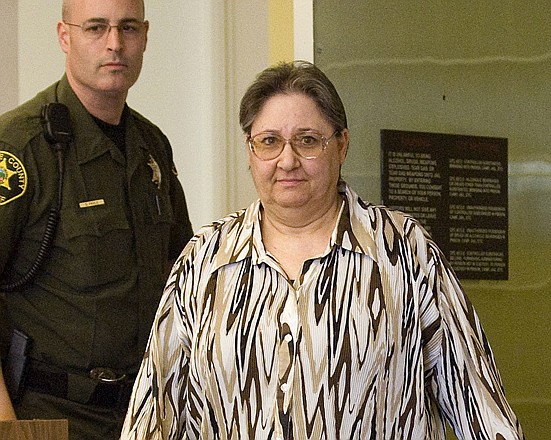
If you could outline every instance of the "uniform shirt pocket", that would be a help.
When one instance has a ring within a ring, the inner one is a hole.
[[[95,206],[62,209],[58,237],[55,248],[62,271],[60,275],[65,282],[73,288],[83,293],[128,282],[135,266],[135,252],[133,244],[133,233],[125,214],[125,210],[123,206],[100,204]]]
[[[171,201],[169,196],[165,191],[148,191],[147,202],[148,217],[145,219],[145,223],[157,224],[162,223],[172,223],[173,219],[173,213]]]

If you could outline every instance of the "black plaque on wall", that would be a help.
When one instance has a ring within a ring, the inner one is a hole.
[[[508,185],[507,138],[499,138],[391,130],[381,130],[382,167],[381,178],[381,193],[384,204],[410,214],[422,223],[447,257],[459,277],[465,279],[508,280]]]

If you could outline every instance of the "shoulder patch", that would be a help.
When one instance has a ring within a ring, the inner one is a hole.
[[[16,156],[9,152],[4,151],[0,151],[0,206],[8,203],[22,196],[26,191],[28,182],[27,173],[21,161]]]

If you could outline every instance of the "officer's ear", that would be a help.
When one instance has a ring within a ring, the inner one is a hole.
[[[61,48],[64,53],[67,54],[70,48],[70,35],[68,29],[68,25],[66,25],[63,21],[59,21],[57,24],[57,31],[58,41]]]
[[[143,51],[144,53],[147,47],[148,39],[149,24],[149,21],[145,20],[144,23],[144,28],[145,26],[144,33],[143,47]]]

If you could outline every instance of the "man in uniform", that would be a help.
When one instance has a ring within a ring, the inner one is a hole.
[[[144,18],[144,0],[63,0],[62,21],[57,24],[58,41],[66,57],[65,75],[57,82],[26,103],[0,117],[0,305],[0,325],[15,331],[2,362],[6,382],[23,378],[18,387],[11,382],[13,409],[6,398],[4,384],[0,373],[0,418],[41,419],[69,419],[70,439],[118,439],[133,380],[139,366],[169,266],[192,236],[183,190],[176,175],[170,144],[160,129],[126,105],[127,92],[140,75],[149,24]],[[51,123],[41,118],[44,104],[61,103],[68,107],[72,134],[67,130],[63,112],[52,112]],[[61,141],[54,149],[45,136],[48,126]],[[24,365],[26,373],[14,378],[7,378]],[[44,262],[34,269],[37,254],[42,256]],[[41,242],[52,238],[52,244],[41,250]]]

